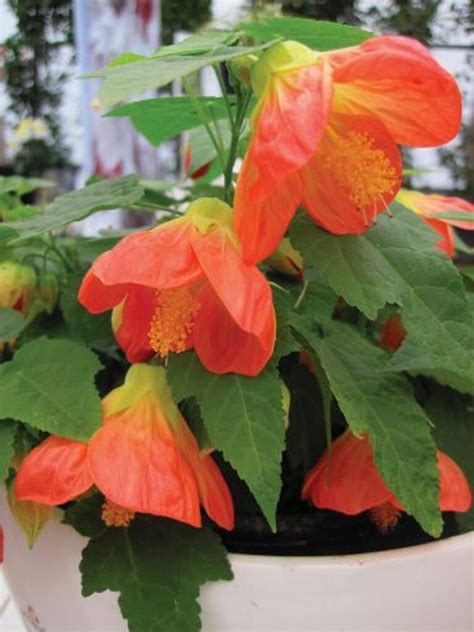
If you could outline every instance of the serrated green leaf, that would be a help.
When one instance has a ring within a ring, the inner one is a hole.
[[[68,336],[72,339],[81,342],[90,347],[109,354],[115,355],[117,346],[112,331],[110,312],[96,315],[90,314],[77,300],[78,291],[82,281],[83,274],[71,274],[62,285],[59,300],[60,307],[67,327]]]
[[[180,42],[167,46],[158,48],[153,54],[154,57],[168,57],[178,55],[192,55],[209,53],[224,45],[231,46],[239,37],[240,33],[231,31],[204,31],[204,32],[193,34]]]
[[[206,66],[223,62],[244,55],[257,52],[266,48],[271,44],[264,44],[259,46],[249,47],[231,47],[224,45],[202,54],[173,56],[153,55],[144,60],[140,60],[116,66],[107,67],[88,76],[105,78],[100,90],[100,101],[104,107],[110,107],[135,95],[141,94],[146,91],[164,86],[181,77],[186,76]]]
[[[315,50],[323,51],[352,46],[359,44],[372,37],[373,33],[350,26],[333,22],[301,18],[283,18],[275,17],[259,22],[242,23],[239,26],[244,32],[253,37],[258,41],[266,41],[273,40],[279,37],[299,42]]]
[[[377,224],[361,235],[335,236],[318,229],[305,220],[295,222],[292,231],[292,241],[302,254],[306,265],[314,268],[313,274],[328,284],[350,304],[357,307],[371,319],[375,318],[379,309],[387,303],[396,304],[402,308],[403,323],[408,333],[406,341],[392,358],[390,365],[392,370],[406,370],[433,375],[439,380],[461,390],[470,390],[474,382],[474,369],[470,351],[474,345],[474,328],[471,314],[460,275],[450,260],[435,248],[436,234],[413,213],[394,203],[392,219],[385,215],[380,216]]]
[[[89,542],[83,552],[81,565],[83,596],[108,590],[120,593],[119,604],[123,617],[127,619],[130,632],[194,632],[200,629],[200,607],[197,601],[201,585],[208,581],[229,580],[233,577],[225,549],[215,534],[206,528],[198,529],[166,519],[141,520],[137,518],[129,528],[108,529],[102,536]]]
[[[7,475],[11,459],[14,453],[14,444],[17,424],[14,420],[4,419],[0,421],[0,484],[3,482]]]
[[[407,512],[413,515],[425,531],[436,537],[442,532],[442,520],[438,505],[439,483],[435,444],[431,436],[427,416],[414,398],[410,385],[402,375],[389,375],[382,372],[386,362],[386,352],[372,345],[349,326],[336,322],[321,339],[307,327],[306,323],[297,317],[293,317],[292,323],[299,335],[303,337],[317,355],[327,375],[333,393],[352,431],[356,434],[369,433],[373,449],[375,462],[386,484],[403,504]]]
[[[281,459],[284,448],[284,415],[282,397],[282,385],[276,368],[268,367],[256,377],[251,378],[235,374],[217,375],[204,369],[192,351],[171,357],[168,364],[168,378],[176,400],[180,401],[194,396],[199,405],[205,427],[212,445],[223,452],[224,456],[247,484],[261,508],[272,529],[276,528],[275,514],[281,488]]]
[[[105,180],[85,187],[76,191],[57,197],[52,205],[48,206],[42,213],[30,219],[19,222],[6,223],[1,225],[1,231],[5,228],[18,234],[18,240],[42,234],[51,230],[61,228],[75,221],[82,219],[99,210],[108,210],[129,206],[137,202],[143,196],[143,189],[139,182],[138,175],[129,175],[112,180]]]
[[[77,343],[65,340],[50,340],[46,338],[40,338],[23,346],[15,355],[12,361],[0,365],[0,418],[12,418],[29,424],[41,430],[65,437],[86,441],[100,425],[101,413],[101,406],[94,382],[95,374],[101,369],[101,364],[93,352]]]
[[[149,99],[120,106],[108,112],[107,116],[124,116],[129,117],[136,130],[145,136],[150,143],[155,146],[160,145],[163,141],[202,124],[201,116],[195,111],[194,100],[187,97],[167,97],[169,98]],[[218,120],[227,117],[227,111],[224,99],[217,97],[196,97],[208,121]]]
[[[27,322],[20,312],[9,308],[0,309],[0,343],[8,342],[15,339],[20,335],[27,325]]]

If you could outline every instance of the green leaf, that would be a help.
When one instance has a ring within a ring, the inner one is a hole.
[[[472,491],[474,491],[474,459],[472,458],[474,449],[474,422],[472,398],[464,396],[449,389],[432,385],[430,395],[425,404],[427,413],[434,424],[434,437],[439,449],[447,454],[459,465],[469,482]],[[474,530],[474,507],[469,512],[457,514],[457,520],[464,531]]]
[[[85,345],[109,354],[115,355],[117,346],[112,332],[111,321],[111,317],[109,312],[95,315],[89,313],[77,300],[78,291],[82,281],[83,274],[73,274],[68,277],[61,289],[59,303],[67,328],[68,336],[74,340],[84,343]]]
[[[102,513],[102,509],[105,500],[101,493],[92,492],[66,507],[63,518],[63,523],[71,526],[81,535],[88,538],[96,538],[100,536],[105,532],[107,528],[101,517]]]
[[[138,201],[144,193],[137,175],[129,175],[113,180],[106,180],[87,186],[82,189],[57,197],[52,205],[48,206],[42,213],[30,219],[20,222],[5,223],[0,226],[1,230],[5,228],[12,230],[19,234],[19,240],[42,234],[51,230],[60,228],[84,218],[93,213],[100,210],[107,210],[130,206]]]
[[[100,101],[104,107],[110,107],[135,95],[164,86],[177,79],[190,74],[206,66],[223,62],[244,55],[257,52],[266,48],[271,44],[250,47],[220,46],[207,53],[184,56],[166,56],[159,54],[137,61],[105,68],[86,76],[101,77],[105,78],[100,90]]]
[[[460,390],[469,391],[474,383],[473,363],[469,351],[474,346],[474,331],[471,314],[460,275],[450,260],[435,247],[437,235],[413,213],[396,204],[393,207],[394,218],[383,215],[379,216],[378,223],[362,235],[335,236],[318,229],[307,220],[295,221],[292,231],[292,241],[302,254],[307,267],[314,267],[312,273],[328,284],[350,304],[364,312],[368,318],[375,319],[378,310],[388,303],[399,305],[402,309],[403,322],[408,334],[406,341],[393,357],[390,364],[391,370],[406,370],[433,375],[440,381]]]
[[[352,46],[359,44],[374,36],[371,32],[342,24],[332,22],[301,18],[280,18],[276,17],[260,22],[243,23],[238,26],[246,33],[259,41],[267,41],[282,38],[297,41],[315,50],[323,51]]]
[[[167,57],[179,55],[189,56],[190,55],[201,55],[215,51],[225,45],[229,46],[235,42],[239,37],[240,33],[229,31],[205,31],[201,33],[194,34],[183,40],[175,44],[159,48],[154,52],[153,57]]]
[[[79,440],[86,441],[100,425],[101,411],[100,399],[95,388],[94,377],[102,366],[93,352],[77,343],[65,340],[50,340],[46,338],[40,338],[23,346],[15,355],[12,361],[0,365],[0,418],[13,418],[53,434]]]
[[[14,454],[14,444],[17,425],[15,421],[7,419],[0,420],[0,484],[4,481],[7,475],[11,459]]]
[[[202,122],[200,117],[194,108],[193,100],[188,97],[170,97],[166,98],[151,99],[135,102],[118,107],[109,112],[106,116],[125,116],[129,117],[136,130],[145,136],[152,145],[157,146],[164,141],[192,128],[199,126]],[[196,97],[206,115],[206,120],[211,121],[228,117],[224,99],[216,97]]]
[[[281,458],[284,447],[284,414],[282,396],[282,385],[276,368],[268,367],[256,377],[251,378],[235,374],[217,375],[204,369],[192,351],[171,357],[168,364],[168,376],[176,401],[194,397],[200,406],[203,422],[212,445],[220,450],[248,486],[255,497],[272,529],[276,528],[275,514],[281,488]]]
[[[200,608],[198,601],[200,586],[208,581],[229,580],[233,577],[225,549],[215,534],[206,528],[196,529],[174,521],[163,519],[136,519],[129,528],[111,528],[98,538],[90,541],[83,552],[81,564],[83,595],[87,596],[109,590],[120,593],[119,606],[131,632],[194,632],[200,629]]]
[[[3,221],[8,222],[14,222],[32,218],[36,216],[41,212],[39,208],[28,205],[21,205],[19,206],[15,206],[9,209],[5,209],[2,213],[3,217]]]
[[[54,182],[38,178],[26,178],[19,176],[0,176],[0,193],[12,193],[21,196],[40,188],[50,188],[54,186]]]
[[[0,343],[8,342],[17,338],[22,332],[28,324],[20,312],[9,308],[0,309]]]
[[[382,372],[386,362],[386,352],[374,346],[347,325],[336,323],[320,338],[297,317],[292,317],[295,328],[317,355],[327,375],[333,393],[352,431],[358,435],[368,431],[373,448],[375,463],[388,487],[403,504],[407,512],[413,515],[425,531],[436,537],[440,536],[442,529],[442,520],[438,505],[439,476],[437,467],[435,442],[431,436],[427,417],[415,399],[409,383],[402,375],[391,375]]]

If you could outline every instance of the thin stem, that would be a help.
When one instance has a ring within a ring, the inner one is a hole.
[[[222,94],[228,113],[229,118],[231,125],[231,127],[234,131],[235,125],[234,114],[232,108],[223,75],[219,64],[214,64],[213,68],[217,77]]]
[[[73,269],[69,262],[58,247],[55,242],[54,236],[49,232],[50,243],[48,247],[45,252],[45,255],[50,251],[56,255],[67,271],[71,272]]]
[[[303,300],[308,288],[309,282],[306,280],[304,283],[302,290],[296,301],[294,305],[294,309],[297,310],[301,304]]]
[[[233,196],[233,169],[237,156],[238,146],[248,106],[250,101],[251,94],[248,90],[243,98],[241,92],[237,91],[237,108],[235,124],[232,130],[232,134],[227,163],[224,170],[224,178],[225,200],[228,204],[232,204]]]
[[[208,134],[211,141],[215,148],[221,164],[224,169],[224,157],[221,151],[220,145],[209,124],[207,119],[206,114],[202,106],[191,87],[188,80],[183,77],[182,82],[183,86],[193,105],[200,119]]]

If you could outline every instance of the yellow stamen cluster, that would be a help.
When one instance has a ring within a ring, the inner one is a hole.
[[[380,532],[384,534],[390,532],[395,527],[399,520],[402,513],[402,511],[389,502],[385,502],[370,510],[370,518]]]
[[[163,358],[171,352],[179,353],[185,351],[188,338],[193,326],[198,304],[187,287],[157,292],[155,312],[152,318],[148,335],[152,349]]]
[[[102,507],[102,519],[107,527],[128,527],[135,516],[135,512],[132,511],[120,506],[108,499],[107,498]]]
[[[330,154],[326,157],[326,164],[328,169],[341,186],[349,190],[349,197],[363,214],[367,224],[366,210],[369,209],[375,212],[375,208],[384,198],[387,194],[394,193],[399,180],[397,172],[384,152],[376,147],[374,139],[367,132],[351,131],[346,136],[337,138],[337,151]]]

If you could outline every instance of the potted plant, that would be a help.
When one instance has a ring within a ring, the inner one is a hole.
[[[458,269],[452,260],[456,243],[452,226],[472,227],[472,205],[462,200],[401,190],[403,170],[397,145],[434,146],[450,141],[460,126],[461,101],[456,82],[418,42],[401,37],[381,37],[343,25],[276,17],[265,22],[242,24],[237,31],[202,33],[147,57],[126,53],[103,70],[102,104],[112,116],[126,116],[153,143],[193,129],[186,163],[193,177],[183,181],[178,201],[167,183],[142,181],[134,175],[92,183],[24,216],[11,202],[8,221],[1,223],[0,316],[3,362],[0,368],[1,470],[7,486],[1,512],[5,536],[4,572],[30,630],[195,630],[202,625],[205,630],[320,629],[460,629],[469,628],[470,460],[469,394],[472,390],[472,268]],[[67,236],[62,229],[96,211],[116,208],[160,210],[156,228],[89,238]],[[208,64],[213,66],[223,90],[220,98],[198,96],[185,77]],[[129,97],[180,78],[188,95],[119,104]]]

